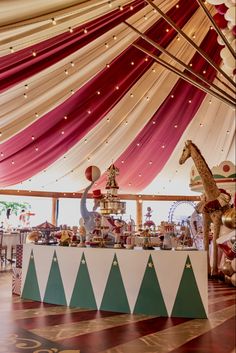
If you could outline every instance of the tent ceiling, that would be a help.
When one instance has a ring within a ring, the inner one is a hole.
[[[174,194],[193,194],[189,188],[191,160],[180,166],[178,161],[186,140],[191,139],[199,148],[211,168],[226,160],[235,161],[235,127],[232,77],[221,74],[221,46],[210,20],[197,1],[187,0],[154,0],[155,7],[143,0],[127,1],[66,1],[54,0],[49,2],[42,0],[35,7],[30,0],[4,2],[0,18],[1,29],[0,60],[1,75],[0,98],[0,188],[49,191],[81,191],[89,184],[84,172],[89,165],[97,165],[103,174],[112,162],[121,170],[118,180],[121,193]],[[140,37],[126,22],[131,25],[170,53],[172,57],[162,52]],[[210,17],[217,13],[214,5],[204,4]],[[169,70],[154,58],[162,59],[170,66]],[[106,182],[103,176],[96,186],[103,188]],[[167,22],[169,17],[178,28],[180,33]],[[165,19],[157,12],[155,6],[163,11]],[[190,82],[180,78],[179,74],[187,76]],[[190,39],[190,43],[182,36],[180,31]],[[188,70],[193,70],[196,75],[192,75]],[[204,83],[198,76],[204,77]]]

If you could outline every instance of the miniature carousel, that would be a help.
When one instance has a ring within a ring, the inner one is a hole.
[[[121,219],[116,219],[112,217],[115,215],[123,215],[126,211],[126,203],[121,201],[118,196],[118,191],[119,187],[115,177],[119,174],[119,170],[113,163],[107,170],[106,194],[102,196],[100,190],[94,190],[93,193],[95,204],[93,212],[89,212],[86,207],[86,200],[88,191],[96,180],[100,177],[100,170],[94,166],[87,168],[85,173],[87,178],[92,182],[84,191],[81,202],[81,213],[86,231],[87,235],[87,240],[85,245],[88,245],[94,247],[98,247],[113,246],[117,248],[123,247],[124,239],[123,231],[124,225],[124,221]],[[96,171],[92,177],[90,170]],[[99,213],[94,211],[99,207]]]

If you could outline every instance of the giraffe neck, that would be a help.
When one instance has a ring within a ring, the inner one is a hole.
[[[198,150],[192,145],[191,150],[191,156],[194,162],[200,176],[202,180],[205,196],[206,195],[207,200],[211,201],[215,199],[219,196],[220,192],[217,186],[211,171],[210,170],[206,162]]]

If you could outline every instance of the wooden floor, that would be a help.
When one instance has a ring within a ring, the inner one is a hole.
[[[15,353],[19,352],[38,353],[68,353],[72,352],[91,353],[221,353],[235,353],[235,334],[236,330],[235,303],[236,288],[217,281],[209,281],[209,316],[207,320],[199,319],[162,318],[139,315],[124,314],[91,310],[73,309],[65,307],[23,300],[16,296],[11,296],[11,270],[3,267],[0,273],[0,353]]]

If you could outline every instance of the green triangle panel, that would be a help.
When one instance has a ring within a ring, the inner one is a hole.
[[[172,312],[171,316],[174,317],[201,318],[207,318],[207,317],[202,301],[196,281],[189,256],[188,256],[186,261],[185,266],[180,283],[175,301]]]
[[[38,282],[35,266],[33,251],[31,251],[31,252],[28,269],[26,276],[26,277],[23,290],[21,296],[22,298],[27,299],[31,299],[37,301],[41,301],[41,299]]]
[[[101,305],[100,310],[113,311],[115,312],[130,313],[130,309],[125,289],[120,270],[116,255],[115,254],[112,264],[106,285]]]
[[[67,305],[64,288],[62,281],[60,270],[57,258],[56,253],[55,251],[52,260],[52,262],[50,271],[43,301],[49,303],[61,305]]]
[[[136,314],[157,315],[160,316],[168,317],[168,315],[164,300],[162,294],[159,283],[153,263],[151,255],[150,254],[148,261],[142,282],[140,288],[134,309],[133,313]]]
[[[83,252],[83,254],[81,260],[80,265],[75,283],[70,303],[70,306],[75,307],[80,307],[97,309],[97,307],[93,290],[89,274],[85,257]]]

